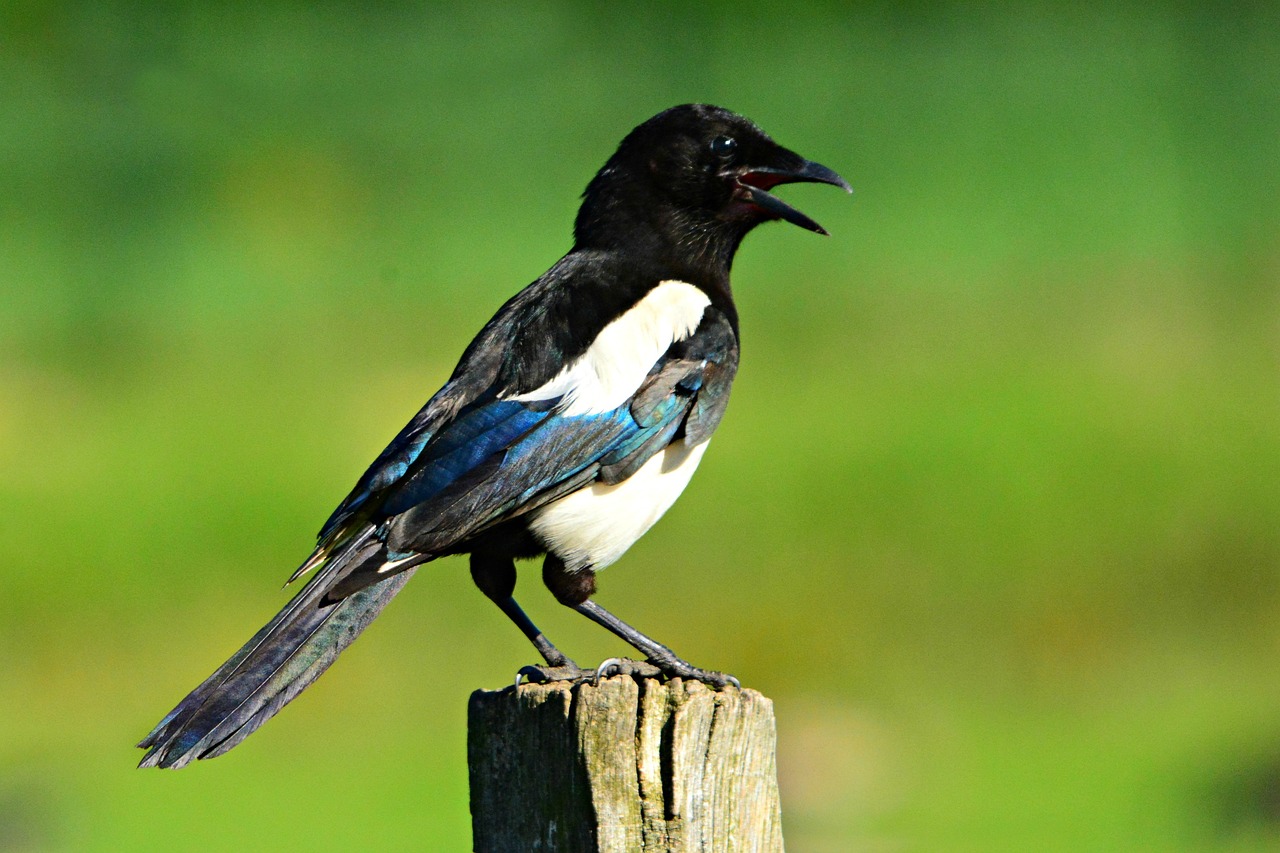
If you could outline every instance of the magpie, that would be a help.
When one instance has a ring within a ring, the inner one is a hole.
[[[634,129],[588,185],[574,225],[574,247],[544,274],[507,301],[467,347],[450,378],[381,453],[320,530],[315,550],[289,580],[313,576],[273,619],[175,708],[137,745],[147,751],[139,766],[175,768],[231,750],[313,682],[386,606],[422,564],[449,555],[468,554],[473,582],[526,634],[546,663],[520,670],[530,680],[578,680],[605,671],[697,679],[717,687],[738,683],[729,675],[696,668],[593,601],[597,571],[614,562],[663,515],[687,485],[725,411],[739,359],[739,323],[730,288],[730,266],[742,238],[759,223],[778,219],[824,235],[822,226],[768,191],[780,183],[820,182],[852,191],[840,175],[775,143],[754,122],[720,107],[690,103],[663,111]],[[543,635],[513,598],[517,559],[541,557],[543,581],[558,601],[595,621],[639,650],[646,661],[608,661],[596,671],[582,670]]]

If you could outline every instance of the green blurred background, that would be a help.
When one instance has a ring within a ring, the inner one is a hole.
[[[945,5],[658,4],[633,14],[613,4],[531,3],[519,7],[265,4],[13,3],[0,14],[0,850],[465,849],[469,843],[464,735],[468,692],[506,684],[533,652],[452,559],[428,568],[330,674],[232,755],[177,773],[135,771],[132,743],[281,606],[280,582],[308,552],[317,527],[377,452],[447,376],[463,346],[500,303],[566,251],[578,194],[629,128],[675,102],[713,101],[749,115],[781,141],[845,174],[855,197],[812,186],[783,191],[834,236],[770,225],[748,239],[734,270],[745,348],[731,412],[683,501],[601,581],[600,601],[699,664],[730,670],[777,702],[786,837],[791,850],[1280,850],[1280,7],[1274,4]],[[526,569],[521,600],[553,639],[583,663],[622,653],[619,642],[557,605]]]

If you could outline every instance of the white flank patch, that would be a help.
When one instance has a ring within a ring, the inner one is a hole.
[[[689,337],[697,328],[710,299],[703,291],[685,281],[669,280],[662,282],[626,312],[605,326],[584,354],[567,365],[545,385],[512,399],[519,401],[534,401],[563,398],[558,411],[568,416],[606,413],[623,404],[636,391],[656,362],[673,343]]]
[[[614,562],[660,518],[686,487],[709,442],[691,448],[680,439],[655,455],[629,478],[615,485],[593,484],[568,495],[544,507],[530,523],[531,529],[553,553],[562,559],[570,570],[599,569]]]

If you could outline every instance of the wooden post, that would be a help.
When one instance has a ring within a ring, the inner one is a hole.
[[[470,698],[468,746],[474,850],[483,852],[540,850],[580,853],[605,851],[781,851],[783,847],[776,769],[776,736],[772,702],[754,690],[729,688],[717,691],[699,682],[643,680],[624,675],[590,683],[527,684],[498,691],[476,691]]]

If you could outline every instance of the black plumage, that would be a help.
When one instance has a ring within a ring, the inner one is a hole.
[[[519,626],[545,659],[545,666],[525,667],[534,679],[580,678],[587,675],[545,638],[512,599],[516,559],[544,555],[543,579],[556,598],[626,639],[648,659],[618,666],[725,685],[732,677],[695,668],[592,602],[596,570],[614,560],[661,515],[683,488],[725,411],[738,360],[738,321],[729,286],[731,260],[743,236],[759,223],[778,218],[825,234],[817,224],[767,191],[781,182],[814,181],[849,188],[837,174],[778,145],[751,122],[716,106],[686,105],[665,111],[634,129],[589,185],[575,224],[573,249],[542,276],[509,300],[469,345],[449,380],[382,452],[322,528],[316,550],[290,580],[314,573],[297,596],[238,652],[186,698],[139,745],[148,750],[141,766],[176,767],[230,750],[318,677],[400,590],[419,565],[445,555],[467,553],[475,583]]]

